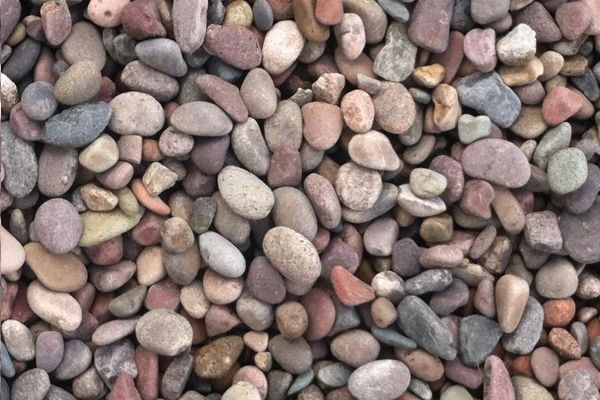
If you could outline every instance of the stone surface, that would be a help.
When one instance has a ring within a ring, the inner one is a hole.
[[[173,356],[182,352],[190,347],[192,342],[192,329],[189,323],[186,319],[172,311],[164,309],[155,309],[144,314],[137,324],[135,330],[137,340],[147,349],[160,355]]]

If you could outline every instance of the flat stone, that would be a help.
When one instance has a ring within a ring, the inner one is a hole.
[[[80,306],[72,296],[66,293],[55,292],[45,288],[39,281],[33,281],[29,286],[27,290],[27,301],[32,311],[42,319],[54,326],[66,331],[72,331],[78,328],[82,320],[82,311]]]
[[[47,120],[44,127],[44,135],[41,139],[46,143],[58,146],[75,147],[81,147],[87,145],[97,138],[100,134],[107,126],[112,113],[111,108],[107,103],[101,102],[80,104],[69,108]]]
[[[115,209],[111,211],[106,212],[86,211],[80,215],[83,228],[80,240],[79,241],[79,246],[86,247],[94,246],[120,235],[128,231],[137,225],[145,211],[143,207],[138,207],[137,212],[131,215],[127,215],[119,209]]]
[[[176,2],[173,7],[172,14],[173,28],[175,39],[181,50],[185,53],[192,53],[202,46],[205,40],[207,20],[208,0],[196,1],[182,0]]]
[[[266,217],[270,212],[274,205],[274,196],[270,188],[257,177],[251,173],[238,167],[232,166],[227,166],[218,174],[218,186],[223,199],[232,210],[242,217],[252,220],[256,220]]]
[[[375,121],[380,125],[382,129],[389,133],[400,134],[407,132],[414,122],[416,117],[416,107],[413,98],[405,87],[399,83],[387,83],[377,95],[373,99],[373,103],[375,111]]]
[[[482,139],[466,147],[463,154],[461,162],[464,169],[467,174],[473,177],[487,180],[494,183],[507,187],[512,188],[520,187],[526,184],[529,179],[531,172],[527,159],[523,154],[518,147],[507,141],[500,139]]]
[[[26,262],[43,285],[52,290],[60,292],[73,292],[82,288],[87,281],[87,271],[84,265],[76,256],[71,253],[61,254],[54,254],[46,250],[43,246],[38,243],[29,243],[25,246]]]
[[[441,53],[445,51],[448,46],[450,24],[454,3],[450,0],[428,0],[423,2],[419,2],[414,10],[410,21],[408,33],[412,42],[421,47],[434,53]]]
[[[223,80],[216,76],[208,74],[203,74],[196,77],[196,82],[201,91],[205,94],[227,113],[230,118],[237,122],[244,122],[248,117],[248,110],[241,97],[239,89],[235,85]]]

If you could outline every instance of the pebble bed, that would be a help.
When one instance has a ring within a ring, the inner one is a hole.
[[[1,138],[0,399],[9,400],[600,400],[600,111],[600,0],[0,0]]]

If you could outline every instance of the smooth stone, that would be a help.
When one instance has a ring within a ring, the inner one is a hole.
[[[402,134],[408,131],[415,121],[416,115],[416,107],[413,98],[405,87],[399,83],[387,83],[377,95],[373,97],[373,103],[375,111],[375,121],[387,132],[397,134]]]
[[[232,243],[220,235],[214,232],[206,232],[199,236],[199,245],[203,258],[210,268],[225,276],[233,278],[241,276],[245,272],[246,264],[242,254]]]
[[[394,150],[389,139],[383,134],[377,131],[372,130],[365,133],[358,134],[353,136],[348,145],[348,152],[352,160],[357,164],[363,167],[377,170],[394,171],[400,168],[401,162],[398,156]]]
[[[392,400],[397,398],[403,394],[408,387],[410,380],[410,372],[406,365],[400,361],[394,360],[377,360],[366,364],[355,370],[350,376],[348,380],[348,388],[351,394],[359,400]]]
[[[44,400],[50,388],[50,380],[47,372],[39,368],[34,368],[24,372],[16,378],[12,385],[11,396],[11,400]]]
[[[104,102],[80,104],[69,108],[53,116],[46,121],[44,128],[44,135],[41,140],[50,145],[69,147],[81,147],[90,143],[98,137],[108,125],[112,113],[111,106]]]
[[[0,260],[0,269],[3,275],[13,273],[20,270],[25,261],[26,255],[23,247],[15,237],[11,235],[11,233],[2,226],[0,229],[0,250],[3,255]]]
[[[138,319],[139,318],[134,318],[130,319],[118,319],[107,322],[99,326],[94,332],[92,336],[92,342],[98,346],[105,346],[111,344],[128,336],[134,332]]]
[[[33,68],[37,59],[38,59],[41,49],[41,44],[31,38],[27,38],[15,46],[8,60],[3,65],[3,74],[15,83],[19,83]]]
[[[35,346],[32,333],[27,327],[17,320],[11,319],[3,321],[1,331],[6,348],[14,360],[21,361],[32,361],[35,357]]]
[[[578,262],[585,263],[594,263],[600,261],[600,249],[595,245],[600,235],[600,226],[595,222],[600,214],[600,201],[596,200],[589,210],[580,214],[574,214],[565,211],[560,215],[559,225],[562,235],[564,244],[564,248],[571,258]]]
[[[499,324],[501,330],[506,333],[511,333],[516,330],[521,319],[527,304],[529,293],[529,285],[524,279],[514,275],[504,275],[496,282],[495,295],[496,306]]]
[[[304,338],[288,339],[284,338],[282,335],[278,335],[271,338],[268,344],[268,348],[274,359],[280,366],[283,369],[294,374],[300,374],[310,369],[313,359],[310,347]]]
[[[196,82],[201,91],[205,94],[227,113],[235,122],[244,122],[248,117],[248,110],[242,99],[239,89],[234,85],[213,75],[208,74],[204,74],[196,77]]]
[[[317,219],[309,200],[305,194],[301,191],[292,187],[282,187],[274,190],[275,203],[272,212],[272,216],[275,226],[285,226],[295,230],[310,240],[314,240],[318,226]]]
[[[279,75],[289,68],[298,58],[304,46],[304,39],[298,27],[294,21],[279,21],[272,26],[265,36],[262,49],[263,60],[262,61],[264,67],[271,75]]]
[[[138,372],[134,357],[135,352],[133,344],[130,340],[125,340],[118,343],[105,346],[101,346],[96,349],[94,353],[94,366],[99,375],[106,385],[111,388],[115,385],[119,375],[123,374],[127,374],[134,378],[137,376]]]
[[[165,102],[174,98],[180,90],[179,85],[174,78],[147,66],[136,59],[126,65],[121,74],[121,81],[130,91],[139,92],[150,95],[160,102]]]
[[[147,94],[139,92],[127,92],[114,97],[110,102],[112,113],[109,124],[109,128],[113,131],[122,135],[128,135],[135,134],[143,136],[151,136],[158,132],[163,126],[165,118],[163,109],[159,102],[151,96]]]
[[[242,217],[252,220],[257,220],[266,217],[270,212],[274,205],[274,195],[270,188],[251,173],[238,167],[232,166],[227,166],[218,175],[218,184],[219,190],[223,199],[232,210]]]
[[[514,386],[517,399],[545,400],[550,400],[555,399],[548,390],[534,380],[530,378],[522,376],[513,376],[512,381]]]
[[[59,292],[73,292],[79,290],[86,284],[88,275],[84,264],[73,253],[59,254],[55,254],[48,251],[38,243],[28,243],[25,247],[26,261],[29,266],[43,285],[49,289]]]
[[[570,193],[578,189],[585,183],[588,174],[587,163],[584,153],[580,150],[576,148],[567,148],[556,151],[549,159],[547,171],[548,182],[552,191],[558,194],[565,194]]]
[[[529,25],[521,23],[517,25],[501,39],[496,43],[497,54],[500,61],[507,65],[522,65],[526,63],[534,57],[536,49],[536,33]]]
[[[236,124],[231,134],[231,146],[237,158],[248,171],[259,176],[264,176],[268,174],[271,160],[271,154],[264,139],[258,122],[253,118],[248,118],[245,122]]]
[[[2,12],[0,15],[0,19],[2,27],[0,30],[0,43],[4,43],[9,37],[13,31],[15,27],[19,21],[21,13],[21,5],[20,1],[14,0],[3,0],[2,5]]]
[[[52,84],[44,81],[38,81],[30,84],[24,89],[21,98],[21,106],[26,115],[31,119],[38,121],[44,121],[51,117],[57,109],[58,105],[57,101],[54,96],[54,88]]]
[[[75,299],[70,294],[55,292],[47,289],[38,281],[34,281],[28,286],[27,293],[27,301],[33,312],[45,321],[65,331],[72,331],[78,328],[82,320],[82,309]]]
[[[143,207],[138,206],[137,211],[130,215],[126,214],[119,209],[115,209],[111,211],[105,212],[86,211],[80,214],[83,230],[79,242],[79,246],[84,247],[89,247],[94,246],[127,232],[138,224],[145,211]]]
[[[560,299],[570,297],[577,291],[578,283],[578,275],[574,266],[565,258],[559,257],[551,260],[542,266],[537,272],[535,278],[535,287],[537,292],[543,297],[553,299]]]
[[[405,289],[408,294],[416,295],[420,295],[431,292],[439,292],[443,290],[452,283],[452,276],[448,269],[437,268],[439,269],[430,269],[420,273],[413,277],[405,281]]]
[[[426,199],[433,198],[442,194],[445,190],[447,186],[447,182],[446,177],[439,173],[429,169],[423,168],[416,168],[411,171],[409,180],[412,192],[419,197]]]
[[[521,111],[521,103],[519,99],[516,95],[509,87],[505,85],[500,76],[495,72],[470,74],[461,80],[457,88],[460,101],[463,106],[469,107],[487,116],[496,124],[502,128],[507,128],[511,126],[519,116]]]
[[[264,136],[267,144],[272,152],[281,148],[286,147],[296,150],[300,149],[302,142],[302,120],[301,109],[297,104],[290,100],[278,101],[276,112],[264,122]]]
[[[171,76],[178,77],[182,77],[187,73],[188,69],[180,49],[175,41],[164,38],[157,38],[139,42],[135,47],[135,52],[140,61],[148,66]]]
[[[387,80],[397,82],[403,81],[411,75],[415,67],[417,48],[410,40],[407,33],[405,25],[392,22],[389,26],[385,44],[377,54],[373,64],[373,71],[379,76]]]
[[[160,355],[173,356],[182,352],[190,347],[192,343],[192,329],[188,321],[180,315],[170,310],[164,309],[156,309],[147,312],[138,320],[135,330],[137,340],[147,349]]]
[[[63,72],[56,82],[54,88],[54,97],[61,103],[67,105],[73,105],[83,103],[92,100],[99,91],[102,77],[100,71],[92,61],[79,61],[68,68]]]
[[[3,182],[3,186],[8,193],[17,198],[24,197],[33,191],[38,177],[38,162],[34,150],[33,143],[25,140],[15,135],[8,122],[1,123],[1,131],[0,136],[2,140],[0,150],[0,154],[3,160],[2,164],[4,176]]]
[[[510,4],[510,0],[504,0],[496,2],[491,2],[484,0],[471,0],[471,16],[476,23],[483,25],[491,23],[498,20],[508,13]]]
[[[485,398],[489,400],[516,400],[514,389],[508,372],[502,360],[494,355],[489,355],[485,361],[483,372],[484,384],[483,390]]]
[[[146,286],[138,285],[111,300],[108,307],[110,312],[118,318],[127,318],[132,316],[139,311],[143,303],[147,293]]]
[[[233,67],[242,70],[249,70],[258,67],[261,62],[261,55],[265,66],[267,65],[264,61],[264,47],[262,53],[257,37],[251,30],[238,26],[222,26],[213,24],[208,27],[205,41],[203,47],[208,53],[217,57]]]
[[[240,94],[250,116],[257,119],[265,119],[270,117],[275,113],[277,106],[277,94],[271,78],[268,72],[260,68],[256,68],[249,71],[241,85],[240,90]]]
[[[358,329],[350,330],[340,334],[333,339],[330,345],[330,350],[334,357],[348,365],[356,368],[376,360],[380,350],[380,345],[373,335],[368,332]]]
[[[60,380],[69,380],[79,375],[89,367],[92,361],[92,353],[89,347],[85,343],[80,340],[75,339],[73,340],[69,340],[64,343],[64,350],[62,360],[52,375]]]
[[[74,24],[69,35],[60,47],[61,53],[66,61],[70,64],[75,64],[76,62],[85,60],[93,62],[99,71],[103,68],[106,62],[106,51],[103,45],[101,37],[96,27],[91,23],[82,21]]]
[[[448,361],[456,357],[456,350],[453,344],[453,338],[452,334],[438,317],[425,302],[418,297],[410,295],[402,300],[398,306],[398,325],[407,336],[413,340],[422,348],[432,354]]]
[[[40,368],[49,373],[54,371],[60,364],[63,358],[65,344],[62,337],[59,332],[53,331],[43,331],[37,337],[35,350],[36,356],[35,360],[36,362],[36,367]]]
[[[337,195],[333,186],[326,178],[316,173],[311,173],[304,180],[304,190],[314,209],[316,215],[320,223],[327,229],[332,229],[338,226],[341,218],[341,209]]]
[[[459,138],[462,143],[467,145],[480,139],[485,138],[491,134],[492,129],[492,125],[489,117],[483,115],[475,117],[468,114],[464,114],[459,117],[458,124],[458,130]]]
[[[408,32],[412,42],[421,47],[434,53],[442,53],[448,48],[450,25],[454,2],[450,0],[428,0],[419,2],[413,11],[410,22]]]
[[[558,151],[568,147],[571,139],[571,124],[564,122],[555,127],[550,129],[546,132],[538,143],[533,154],[532,159],[535,164],[542,169],[546,169],[550,157]]]
[[[341,203],[353,210],[362,211],[369,209],[375,204],[382,190],[382,180],[380,175],[375,171],[360,166],[352,162],[349,162],[339,167],[335,181],[335,188]]]
[[[291,293],[298,294],[303,294],[307,292],[321,274],[321,264],[318,253],[312,244],[305,237],[291,229],[286,227],[281,226],[270,229],[263,238],[263,250],[266,256],[272,264],[287,280],[294,284],[295,290]]]
[[[542,307],[539,302],[530,296],[518,326],[512,333],[503,336],[502,341],[503,347],[511,353],[524,355],[532,352],[537,344],[542,333],[544,318],[544,312]]]
[[[60,198],[55,198],[47,201],[40,206],[35,215],[34,226],[37,238],[47,250],[53,253],[61,254],[69,252],[76,247],[82,235],[82,223],[79,214],[73,205],[69,202]]]
[[[409,214],[416,217],[430,217],[441,213],[446,210],[446,205],[440,197],[435,197],[427,199],[420,198],[413,193],[409,184],[404,184],[399,186],[399,190],[397,200],[398,205]]]
[[[178,131],[194,136],[205,136],[212,137],[225,135],[230,132],[233,127],[232,123],[228,116],[217,106],[211,103],[200,101],[196,101],[180,105],[170,117],[170,122]],[[194,116],[201,115],[205,116],[201,122]]]
[[[516,188],[525,185],[529,179],[531,174],[531,169],[527,159],[518,147],[508,141],[500,139],[482,139],[466,147],[463,153],[461,161],[464,170],[468,175],[510,188]]]
[[[488,355],[492,352],[495,345],[499,342],[502,335],[498,325],[495,321],[479,315],[472,315],[461,320],[460,331],[460,349],[461,359],[465,365],[476,367],[482,364]]]
[[[192,53],[202,46],[205,39],[207,22],[208,0],[195,1],[185,0],[179,0],[174,3],[172,11],[173,31],[176,42],[184,53]]]

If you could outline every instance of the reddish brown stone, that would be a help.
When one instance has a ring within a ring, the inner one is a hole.
[[[135,381],[136,386],[143,400],[157,400],[159,393],[159,374],[158,355],[155,354],[147,350],[142,346],[138,346],[135,353],[135,360],[138,370],[138,375]]]
[[[157,37],[165,37],[167,33],[165,27],[162,25],[158,8],[154,0],[134,0],[125,7],[122,12],[121,21],[125,33],[132,38],[136,40],[142,40]]]
[[[464,192],[459,204],[460,208],[467,213],[478,217],[487,219],[491,218],[491,204],[495,196],[494,188],[487,181],[481,180],[469,180],[464,186]]]
[[[110,395],[108,398],[110,400],[143,400],[135,386],[133,378],[128,373],[122,372],[118,377],[116,381],[113,385]]]
[[[583,105],[583,100],[577,93],[563,86],[558,86],[549,91],[542,104],[542,111],[544,119],[549,125],[557,125],[565,121],[578,112]]]
[[[136,227],[132,231],[132,239],[142,246],[147,246],[160,243],[160,231],[164,222],[168,218],[157,215],[151,212],[146,212]]]
[[[332,285],[336,294],[342,303],[348,306],[354,306],[366,303],[374,300],[375,296],[372,288],[343,267],[336,266],[331,269],[330,277]]]
[[[449,39],[448,48],[443,53],[437,54],[433,54],[431,58],[431,63],[439,63],[444,67],[445,75],[443,82],[449,84],[454,80],[464,57],[464,43],[465,37],[461,32],[453,31],[449,35]]]
[[[564,329],[560,328],[552,328],[549,333],[548,340],[551,347],[557,352],[560,357],[567,359],[577,359],[581,358],[581,349],[574,337],[569,334],[569,332]]]
[[[100,265],[111,265],[121,261],[123,254],[123,243],[122,236],[120,235],[94,246],[84,248],[85,253],[93,264]]]
[[[304,336],[307,340],[312,341],[323,339],[329,332],[333,326],[335,321],[335,307],[333,302],[328,294],[325,290],[317,288],[312,288],[307,294],[302,297],[300,301],[306,310],[308,317],[308,328]]]
[[[10,124],[15,134],[25,140],[30,141],[39,140],[43,135],[43,125],[36,121],[29,119],[23,110],[22,111],[21,103],[17,103],[10,111]]]
[[[317,20],[321,23],[325,25],[335,25],[341,22],[344,12],[343,4],[342,0],[316,0],[315,12],[315,16]]]
[[[214,75],[206,74],[202,74],[196,78],[196,82],[201,91],[205,94],[216,104],[220,107],[236,122],[244,122],[248,117],[248,111],[242,100],[239,89],[234,85]]]
[[[179,307],[180,301],[180,291],[177,285],[169,280],[164,280],[153,285],[149,288],[143,305],[149,310],[161,308],[166,308],[175,311]]]
[[[454,0],[422,0],[417,3],[410,20],[408,34],[412,42],[421,47],[434,53],[442,53],[447,49],[449,41],[449,36],[450,20],[453,13]]]
[[[340,108],[338,106],[322,102],[312,102],[303,106],[301,110],[304,123],[303,134],[309,145],[318,150],[326,150],[332,147],[337,141],[341,134],[343,126],[343,120]]]
[[[248,70],[256,67],[261,63],[262,55],[261,48],[256,37],[253,32],[248,29],[237,26],[223,26],[215,24],[208,26],[204,43],[205,50],[210,54],[216,56],[231,65],[239,69]]]
[[[520,356],[513,359],[510,365],[510,370],[511,374],[516,375],[524,375],[528,377],[533,378],[533,372],[531,368],[531,356]]]
[[[575,315],[576,309],[576,305],[573,299],[569,297],[564,299],[548,300],[543,304],[544,316],[544,325],[550,327],[563,327],[568,325]]]
[[[302,161],[300,151],[288,148],[281,148],[274,152],[271,161],[267,177],[267,182],[271,188],[275,188],[283,186],[297,186],[301,184],[302,176]]]

